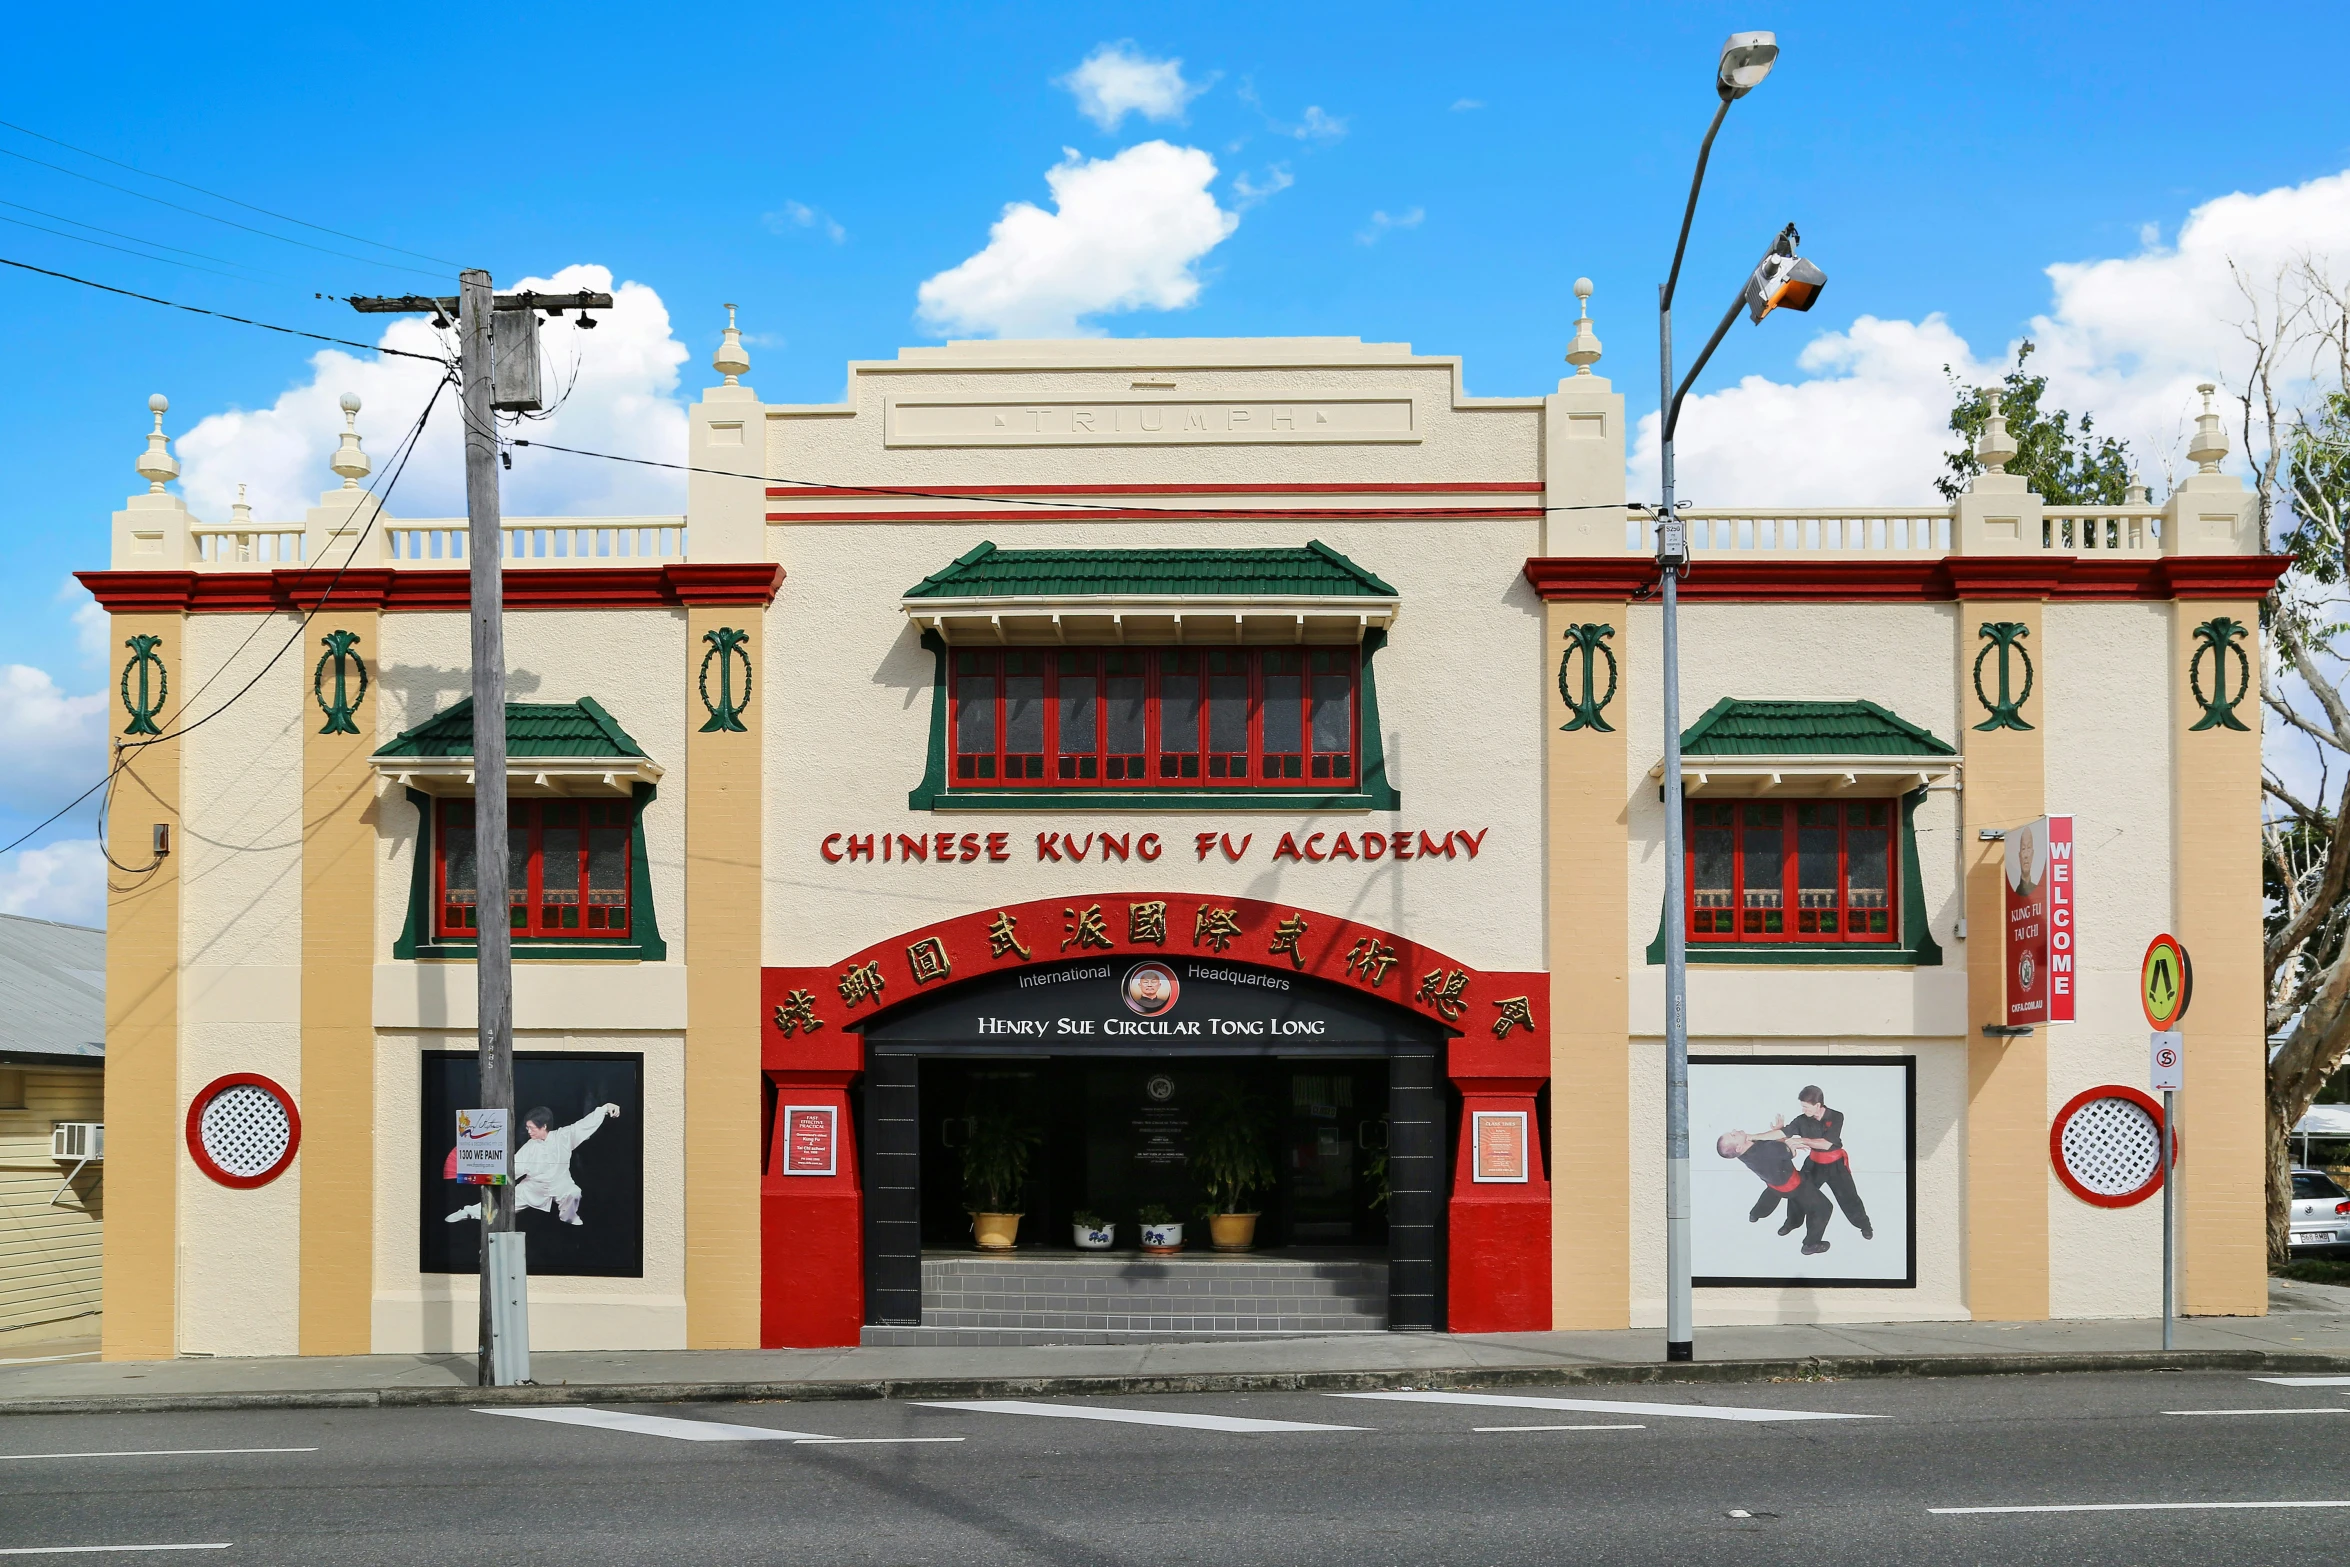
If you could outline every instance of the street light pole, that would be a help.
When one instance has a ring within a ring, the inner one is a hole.
[[[1766,75],[1777,53],[1774,34],[1733,34],[1723,48],[1716,81],[1721,102],[1702,142],[1668,279],[1659,290],[1660,372],[1660,502],[1656,515],[1656,559],[1660,569],[1663,701],[1663,796],[1666,848],[1666,1105],[1666,1360],[1689,1361],[1694,1355],[1686,988],[1686,866],[1679,706],[1678,579],[1687,564],[1686,538],[1676,501],[1673,440],[1680,399],[1674,390],[1671,309],[1687,241],[1711,149],[1730,106]],[[1690,375],[1692,381],[1731,322],[1727,316]]]

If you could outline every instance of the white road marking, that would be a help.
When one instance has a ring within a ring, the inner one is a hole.
[[[2350,1407],[2333,1406],[2288,1407],[2287,1408],[2167,1410],[2162,1414],[2176,1416],[2254,1416],[2277,1415],[2327,1415],[2350,1414]]]
[[[1562,1425],[1530,1425],[1474,1427],[1472,1432],[1481,1433],[1584,1431],[1622,1430],[1630,1431],[1647,1429],[1644,1425],[1582,1424],[1566,1424]]]
[[[1363,1427],[1164,1411],[1148,1411],[1097,1406],[1051,1404],[1022,1401],[927,1402],[925,1407],[992,1413],[1100,1421],[1244,1433],[1357,1431]]]
[[[829,1441],[834,1439],[812,1433],[610,1411],[586,1407],[530,1409],[478,1409],[474,1412],[697,1442],[762,1441]]]
[[[128,1553],[190,1550],[231,1549],[231,1542],[208,1542],[204,1543],[188,1543],[0,1548],[0,1556],[106,1553]]]
[[[50,1363],[99,1358],[100,1351],[92,1351],[58,1355],[0,1359],[0,1366]]]
[[[2283,1386],[2316,1387],[2350,1387],[2350,1376],[2326,1375],[2314,1375],[2300,1376],[2286,1375],[2254,1377],[2247,1380]]]
[[[1508,1394],[1395,1391],[1327,1394],[1332,1397],[1480,1406],[1573,1411],[1630,1416],[1639,1415],[1749,1422],[1883,1419],[1887,1416],[1643,1402],[1597,1400]]]
[[[145,1450],[19,1454],[0,1454],[0,1462],[94,1458],[247,1454],[304,1453],[319,1451],[317,1447],[269,1447],[263,1448]]]
[[[808,1437],[800,1439],[798,1445],[914,1445],[964,1442],[967,1438],[960,1436],[933,1437],[869,1438]]]
[[[2329,1509],[2350,1507],[2350,1500],[2312,1500],[2308,1501],[2249,1501],[2169,1502],[2044,1505],[2019,1505],[1929,1508],[1928,1513],[1941,1515],[2116,1512],[2182,1510],[2301,1509]]]

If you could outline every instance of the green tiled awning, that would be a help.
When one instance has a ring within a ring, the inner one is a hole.
[[[1954,757],[1956,750],[1927,731],[1870,701],[1773,701],[1724,698],[1682,734],[1682,754],[1688,758],[1760,756],[1911,757]]]
[[[1299,547],[1247,548],[1069,549],[1007,550],[987,541],[905,592],[907,600],[1038,597],[1066,598],[1107,596],[1161,598],[1208,596],[1393,598],[1397,591],[1370,571],[1316,540]]]
[[[593,698],[582,698],[569,704],[509,703],[505,706],[506,746],[510,757],[642,760],[646,753]],[[473,700],[468,696],[389,742],[375,753],[377,760],[470,758],[473,750]]]

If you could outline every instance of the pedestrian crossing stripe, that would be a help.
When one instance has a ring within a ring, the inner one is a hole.
[[[1739,1422],[1763,1422],[1884,1419],[1877,1415],[1589,1399],[1485,1393],[1395,1391],[1326,1394],[1328,1397],[1523,1409],[1566,1410],[1630,1416],[1637,1415]]]
[[[1212,1415],[1168,1410],[1142,1410],[1089,1405],[998,1400],[982,1401],[928,1402],[923,1407],[974,1412],[1085,1420],[1241,1433],[1310,1432],[1344,1432],[1365,1429],[1360,1427],[1245,1417]]]

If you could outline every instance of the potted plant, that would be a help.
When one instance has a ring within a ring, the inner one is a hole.
[[[1276,1172],[1270,1148],[1271,1117],[1261,1099],[1238,1089],[1228,1089],[1208,1104],[1191,1144],[1190,1163],[1206,1185],[1211,1242],[1217,1250],[1240,1251],[1252,1248],[1258,1212],[1247,1206],[1249,1197],[1272,1186]]]
[[[1109,1250],[1114,1244],[1116,1225],[1089,1209],[1080,1208],[1073,1215],[1074,1244],[1081,1250]]]
[[[1015,1246],[1021,1213],[1017,1209],[1033,1155],[1042,1135],[1017,1117],[1009,1107],[1000,1107],[972,1116],[961,1153],[963,1183],[972,1218],[975,1241],[981,1250],[1009,1250]]]
[[[1166,1206],[1154,1203],[1143,1205],[1138,1211],[1143,1251],[1155,1255],[1171,1255],[1181,1251],[1183,1244],[1183,1225]]]

